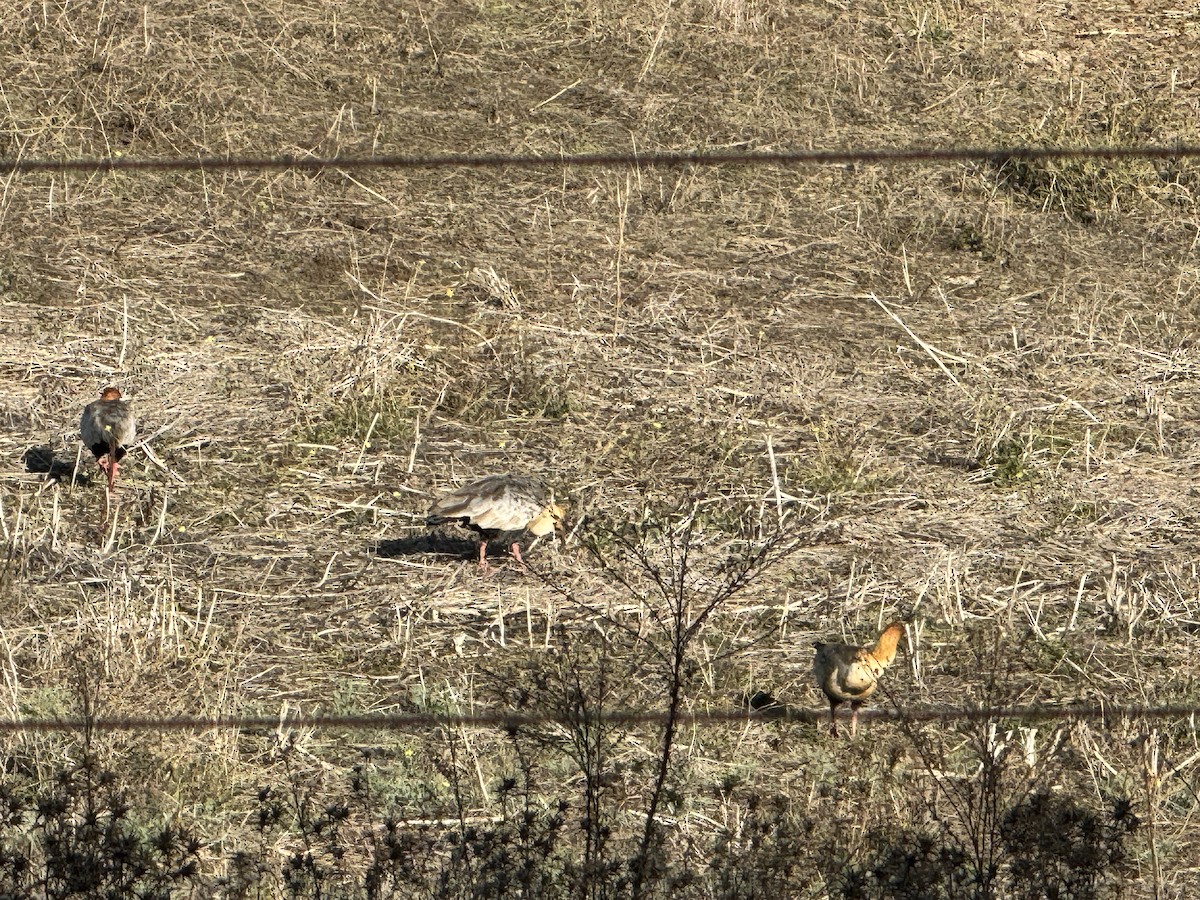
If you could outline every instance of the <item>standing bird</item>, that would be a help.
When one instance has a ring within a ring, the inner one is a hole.
[[[884,669],[892,663],[896,655],[898,642],[905,629],[903,622],[894,622],[887,626],[871,648],[846,644],[817,642],[813,670],[816,685],[829,699],[831,715],[831,734],[837,736],[836,709],[842,702],[850,702],[852,711],[851,720],[851,735],[856,734],[858,710],[877,688],[877,682]]]
[[[553,494],[538,480],[515,474],[489,475],[441,497],[435,502],[426,520],[427,525],[434,526],[449,523],[460,524],[478,533],[480,537],[479,558],[480,568],[487,571],[486,552],[488,543],[497,540],[511,543],[511,553],[523,565],[518,541],[527,533],[540,537],[549,534],[562,525],[563,509],[554,502]]]
[[[80,423],[81,440],[95,456],[101,469],[106,473],[109,490],[114,488],[118,473],[119,463],[136,437],[136,423],[134,415],[116,387],[105,387],[101,393],[100,399],[87,404],[83,411]]]

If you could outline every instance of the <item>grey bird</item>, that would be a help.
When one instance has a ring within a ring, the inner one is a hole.
[[[95,456],[101,469],[105,472],[109,489],[114,487],[117,479],[119,462],[136,439],[136,420],[129,406],[117,388],[109,386],[103,389],[99,399],[86,405],[81,416],[80,431],[82,441]]]
[[[538,480],[512,473],[488,476],[468,484],[440,498],[434,503],[426,520],[427,525],[434,526],[449,523],[459,524],[477,533],[480,539],[479,554],[480,569],[487,570],[486,551],[489,542],[500,540],[511,544],[511,553],[523,565],[519,543],[527,534],[539,537],[547,535],[562,526],[564,511],[554,500],[553,493]]]

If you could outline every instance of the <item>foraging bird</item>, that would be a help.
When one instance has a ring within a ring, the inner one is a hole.
[[[101,469],[105,472],[110,491],[115,485],[120,461],[136,438],[136,419],[117,387],[103,388],[100,399],[87,404],[83,411],[80,423],[81,440],[95,456]]]
[[[464,486],[442,497],[435,502],[426,520],[427,525],[458,523],[480,534],[479,561],[481,569],[487,570],[486,553],[488,543],[497,540],[511,541],[511,553],[523,565],[518,541],[527,533],[541,537],[562,526],[563,509],[554,502],[553,494],[538,480],[514,474],[488,476]]]
[[[903,622],[894,622],[887,626],[871,648],[840,643],[827,643],[817,642],[813,670],[816,686],[829,698],[831,718],[831,734],[837,736],[836,708],[845,701],[851,704],[851,735],[856,734],[858,709],[876,691],[878,678],[886,667],[892,663],[896,655],[898,642],[905,629]]]

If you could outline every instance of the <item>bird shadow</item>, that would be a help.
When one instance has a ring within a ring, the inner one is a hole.
[[[396,539],[378,540],[371,548],[379,557],[392,558],[425,555],[446,555],[462,559],[477,559],[479,552],[479,542],[470,538],[433,532]],[[488,556],[504,555],[505,547],[489,545]]]
[[[38,445],[27,448],[23,457],[27,471],[34,474],[43,474],[49,479],[61,482],[67,481],[84,486],[92,484],[92,477],[90,473],[76,470],[76,457],[66,458],[56,457],[50,445]]]
[[[791,714],[791,708],[786,704],[778,700],[765,691],[757,690],[753,695],[746,693],[740,698],[741,706],[751,713],[761,717],[774,719],[781,718],[788,718]]]

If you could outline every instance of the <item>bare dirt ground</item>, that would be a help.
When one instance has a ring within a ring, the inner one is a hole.
[[[608,526],[697,514],[695,592],[705,595],[717,566],[779,523],[804,544],[719,607],[689,647],[683,709],[733,709],[742,693],[763,688],[796,707],[822,707],[809,678],[813,639],[867,641],[891,618],[912,617],[881,706],[958,706],[991,698],[1018,703],[1196,704],[1200,582],[1196,569],[1199,225],[1194,161],[655,169],[584,168],[14,175],[0,194],[0,328],[3,563],[2,700],[6,716],[102,716],[475,711],[564,701],[566,681],[616,707],[663,709],[665,681],[627,629],[655,636],[653,614],[585,546],[620,564]],[[0,156],[29,158],[407,154],[1197,143],[1200,13],[1159,2],[1082,9],[1066,4],[695,2],[521,4],[38,4],[0,14]],[[1116,872],[1127,896],[1190,897],[1200,886],[1198,743],[1191,719],[977,725],[868,723],[855,741],[783,722],[695,729],[678,736],[662,823],[673,872],[692,871],[699,896],[736,896],[704,880],[713,835],[770,870],[744,829],[768,800],[811,836],[768,895],[842,896],[845,869],[873,858],[882,828],[923,829],[965,844],[980,779],[1002,768],[1005,806],[1040,790],[1103,814],[1125,798],[1141,821]],[[566,739],[551,730],[527,745],[498,729],[403,732],[95,734],[91,743],[145,809],[196,831],[205,873],[224,876],[235,850],[283,851],[301,838],[255,830],[259,787],[339,797],[363,759],[400,820],[493,822],[510,810],[504,781],[520,769],[526,804],[581,820],[584,784]],[[546,477],[570,506],[571,539],[531,554],[547,582],[508,566],[489,578],[456,556],[388,552],[417,534],[438,491],[505,469]],[[26,450],[43,444],[73,465],[80,408],[112,383],[135,404],[147,446],[131,453],[117,507],[105,526],[103,486],[26,472]],[[601,805],[615,845],[640,836],[662,734],[641,725],[612,736]],[[6,735],[7,778],[43,781],[82,752],[75,735]]]

